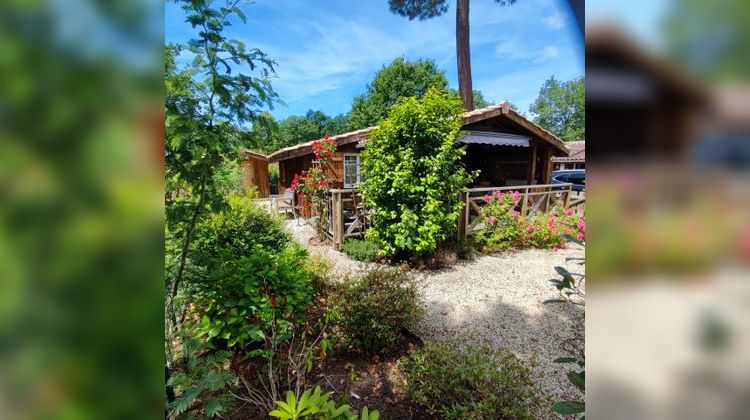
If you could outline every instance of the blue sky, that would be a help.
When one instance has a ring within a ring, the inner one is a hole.
[[[638,40],[651,47],[657,49],[663,48],[664,35],[661,31],[662,22],[671,7],[674,7],[674,2],[670,0],[586,0],[586,23],[603,22],[608,22],[616,24]]]
[[[364,92],[367,84],[381,67],[400,55],[408,59],[431,58],[445,71],[451,87],[457,88],[455,53],[455,1],[450,1],[451,9],[442,16],[426,21],[412,21],[390,12],[386,0],[351,1],[341,0],[258,0],[243,7],[248,17],[247,25],[238,21],[226,31],[228,36],[243,41],[247,46],[260,48],[279,64],[272,85],[286,105],[278,105],[271,113],[278,119],[291,115],[303,114],[309,109],[320,110],[330,115],[349,112],[353,96]],[[492,0],[471,0],[471,41],[472,69],[474,88],[482,91],[487,99],[497,102],[508,99],[525,112],[536,97],[543,82],[552,75],[561,80],[567,80],[584,74],[583,46],[572,16],[561,0],[523,0],[510,7],[500,7]],[[170,2],[165,5],[165,42],[186,42],[192,35],[192,30],[179,6]]]

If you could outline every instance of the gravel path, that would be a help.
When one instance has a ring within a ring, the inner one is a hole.
[[[559,298],[557,291],[547,280],[560,277],[555,271],[555,266],[564,266],[572,273],[582,273],[584,269],[574,261],[566,261],[566,258],[582,258],[585,252],[583,247],[572,244],[565,250],[529,250],[480,257],[472,261],[462,261],[448,269],[426,272],[415,271],[426,306],[426,316],[414,332],[424,340],[454,338],[468,339],[477,343],[485,342],[497,347],[505,347],[524,359],[535,359],[539,365],[535,370],[539,384],[555,401],[580,398],[578,391],[567,381],[566,374],[573,366],[553,363],[554,359],[567,355],[560,342],[573,339],[574,324],[583,322],[584,307],[571,304],[544,304],[544,300]],[[336,251],[329,246],[310,246],[309,241],[314,235],[312,227],[291,220],[286,223],[297,240],[308,248],[311,253],[330,259],[334,265],[333,271],[341,278],[359,273],[376,264],[353,261],[343,253]]]
[[[473,261],[463,261],[449,269],[422,274],[420,283],[427,308],[427,315],[415,333],[423,339],[465,338],[477,343],[485,342],[497,347],[505,347],[524,359],[534,359],[540,364],[536,369],[540,386],[556,400],[580,398],[577,390],[569,384],[565,374],[572,366],[553,363],[554,359],[568,355],[560,345],[563,340],[572,340],[575,322],[583,323],[583,306],[569,304],[544,304],[544,300],[559,298],[557,291],[547,280],[560,277],[554,270],[554,266],[564,266],[572,273],[582,273],[582,268],[573,261],[565,262],[568,257],[578,258],[584,256],[584,248],[572,244],[569,249],[555,251],[532,250],[489,256],[482,256]]]
[[[311,241],[315,236],[315,231],[313,227],[305,223],[303,219],[298,220],[287,220],[285,223],[286,228],[292,233],[294,239],[307,248],[308,252],[312,255],[317,255],[330,260],[333,264],[332,270],[334,278],[341,279],[361,273],[379,265],[378,263],[361,262],[350,259],[345,253],[337,251],[332,247],[328,245],[313,245]]]

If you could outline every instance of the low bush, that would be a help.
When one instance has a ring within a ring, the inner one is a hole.
[[[333,279],[331,274],[332,264],[330,260],[317,255],[311,255],[306,258],[304,264],[304,270],[309,274],[313,293],[318,296],[324,296],[328,294],[334,286]]]
[[[194,299],[195,310],[201,321],[199,336],[206,336],[210,339],[226,340],[226,347],[242,346],[251,341],[261,342],[274,328],[278,332],[287,330],[304,320],[305,311],[312,299],[312,291],[309,274],[303,268],[306,252],[299,246],[290,246],[279,252],[270,252],[258,245],[244,256],[234,261],[226,262],[220,270],[210,277],[196,285]]]
[[[393,349],[403,338],[403,330],[411,327],[423,316],[424,310],[419,301],[416,285],[413,278],[407,273],[397,269],[376,269],[355,280],[337,296],[335,306],[340,316],[338,323],[345,341],[357,348],[384,351]]]
[[[378,420],[380,416],[377,410],[370,411],[368,407],[364,407],[359,415],[347,404],[337,405],[331,398],[332,392],[322,393],[320,386],[316,386],[314,390],[306,389],[298,399],[292,391],[287,392],[285,401],[276,401],[277,408],[270,412],[269,416],[284,420],[307,419],[340,420]]]
[[[218,416],[233,406],[234,400],[228,395],[228,390],[237,385],[238,379],[231,371],[230,364],[230,353],[226,351],[213,351],[198,341],[189,339],[184,342],[186,365],[180,370],[174,373],[167,381],[167,386],[172,388],[175,392],[175,397],[168,405],[168,417],[171,419],[180,417],[187,413],[194,417],[207,418]]]
[[[343,245],[343,251],[350,257],[358,261],[375,261],[378,257],[378,247],[375,242],[368,240],[363,240],[349,239]]]
[[[541,408],[546,399],[531,379],[531,367],[513,354],[504,350],[497,350],[487,345],[472,346],[463,341],[454,340],[446,342],[430,342],[421,348],[414,350],[407,356],[399,361],[399,369],[404,376],[406,394],[429,413],[446,419],[491,418],[525,419],[534,417],[535,411]]]
[[[552,213],[537,212],[528,216],[523,216],[516,209],[521,195],[516,191],[509,193],[501,193],[496,191],[489,195],[484,196],[485,206],[483,210],[483,221],[486,229],[479,235],[487,251],[495,251],[514,250],[528,248],[549,249],[563,246],[566,242],[565,235],[574,237],[578,240],[583,240],[585,236],[585,222],[583,218],[575,214],[570,210],[559,209]]]
[[[291,241],[291,236],[283,227],[281,220],[273,216],[253,203],[251,196],[233,193],[228,195],[227,208],[219,212],[210,214],[197,228],[193,257],[195,264],[215,269],[225,261],[233,261],[250,254],[257,245],[269,251],[282,251]]]

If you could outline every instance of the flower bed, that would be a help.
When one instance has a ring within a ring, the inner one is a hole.
[[[526,248],[555,249],[564,245],[566,240],[565,235],[580,241],[585,239],[585,218],[575,214],[572,209],[566,209],[558,208],[551,213],[537,212],[527,216],[516,210],[521,196],[519,192],[503,193],[496,191],[489,195],[485,195],[483,199],[486,204],[481,215],[485,228],[482,232],[478,234],[478,238],[487,251],[517,250]]]

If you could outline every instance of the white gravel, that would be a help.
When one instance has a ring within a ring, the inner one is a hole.
[[[566,262],[567,257],[584,257],[584,248],[572,244],[568,250],[531,250],[480,257],[473,261],[462,261],[449,269],[421,274],[420,284],[426,304],[427,315],[414,333],[424,339],[460,338],[507,348],[520,357],[528,360],[535,359],[539,364],[536,370],[538,383],[555,401],[580,398],[578,391],[568,381],[565,374],[573,366],[553,363],[557,357],[568,356],[560,343],[573,338],[573,329],[577,318],[582,329],[584,307],[572,304],[544,304],[544,300],[559,298],[558,291],[547,281],[560,277],[555,271],[554,266],[564,266],[572,273],[582,273],[584,269],[573,261]]]
[[[368,270],[381,264],[365,262],[356,261],[349,258],[345,253],[337,251],[330,245],[321,245],[314,241],[310,242],[315,236],[315,231],[314,227],[306,223],[304,219],[295,220],[294,218],[285,222],[286,227],[292,234],[294,239],[307,248],[308,252],[312,255],[320,256],[329,260],[333,263],[332,271],[334,278],[342,280],[350,276],[355,276]]]
[[[535,359],[538,365],[535,369],[538,383],[556,402],[562,399],[580,399],[580,393],[567,381],[566,374],[574,366],[553,363],[554,359],[568,355],[560,343],[573,338],[574,324],[583,329],[584,307],[572,304],[543,304],[545,300],[559,298],[559,294],[548,280],[561,278],[555,271],[556,266],[564,266],[572,273],[583,273],[584,268],[568,258],[584,258],[585,249],[572,243],[566,250],[528,250],[483,256],[471,261],[462,261],[450,268],[437,271],[415,271],[426,307],[426,316],[414,332],[424,340],[459,338],[506,348],[525,360]],[[308,241],[315,235],[311,226],[291,220],[286,224],[297,240],[308,248],[311,253],[330,259],[334,265],[333,271],[341,278],[363,272],[373,264],[354,261],[331,247],[322,245],[310,246]]]

